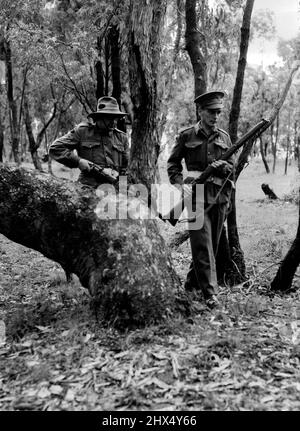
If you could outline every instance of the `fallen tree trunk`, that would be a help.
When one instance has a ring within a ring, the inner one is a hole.
[[[264,193],[269,199],[274,200],[278,199],[278,198],[274,191],[270,188],[268,184],[264,183],[261,186],[261,188]]]
[[[271,289],[275,291],[286,291],[291,288],[293,279],[296,271],[300,263],[300,201],[299,203],[299,218],[298,227],[295,240],[293,242],[288,252],[280,265],[280,266],[274,279],[271,284]]]
[[[155,220],[134,220],[130,219],[118,220],[103,220],[96,215],[100,199],[95,192],[77,183],[55,178],[47,174],[0,165],[0,232],[11,240],[38,251],[48,258],[58,262],[66,271],[77,275],[82,285],[87,288],[95,299],[104,320],[117,326],[141,326],[159,321],[178,312],[188,312],[189,304],[172,265],[169,253],[160,234]]]

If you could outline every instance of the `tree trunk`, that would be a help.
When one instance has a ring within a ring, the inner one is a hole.
[[[208,79],[206,57],[207,59],[207,51],[206,42],[204,37],[197,27],[197,21],[196,6],[197,0],[186,0],[186,34],[185,32],[186,49],[189,55],[193,69],[194,75],[194,92],[195,98],[207,90],[207,81]]]
[[[264,183],[261,186],[261,188],[264,193],[269,199],[274,200],[278,199],[278,197],[275,193],[269,186],[268,184]]]
[[[161,90],[161,95],[162,100],[160,118],[160,125],[159,136],[162,136],[167,120],[170,105],[175,97],[174,92],[178,85],[178,75],[176,72],[178,68],[178,55],[180,51],[180,44],[182,36],[184,21],[184,13],[185,7],[184,0],[176,0],[176,25],[177,23],[176,35],[174,39],[174,45],[173,49],[164,65],[164,69],[162,73],[163,77],[163,82]],[[173,23],[169,25],[169,29],[173,31],[174,23]],[[160,154],[165,148],[160,147]],[[168,32],[168,28],[166,31]],[[166,145],[168,145],[166,141]]]
[[[244,281],[246,272],[243,252],[239,240],[238,229],[236,221],[236,212],[235,191],[233,191],[231,198],[231,210],[228,216],[227,222],[228,232],[228,245],[227,238],[224,234],[221,236],[219,248],[219,256],[217,260],[217,265],[222,265],[217,269],[220,278],[227,279],[231,285]],[[241,36],[239,58],[237,71],[229,120],[229,132],[233,144],[237,141],[238,124],[243,88],[249,42],[251,19],[254,2],[254,0],[247,0],[244,11],[241,32]],[[225,268],[222,261],[229,263]]]
[[[29,143],[29,147],[32,159],[34,166],[37,170],[42,171],[42,166],[41,161],[38,154],[38,149],[39,147],[36,142],[33,133],[32,126],[32,122],[30,113],[29,108],[27,96],[28,95],[24,94],[24,119]]]
[[[288,126],[287,137],[287,147],[286,151],[285,166],[284,175],[287,175],[288,165],[290,149],[291,141],[290,133],[291,121],[291,111],[289,108],[288,115],[288,123],[287,128]]]
[[[230,249],[225,225],[224,224],[220,240],[217,254],[216,259],[217,277],[219,285],[228,285],[226,284],[232,285],[232,280],[235,279],[236,268],[231,257]]]
[[[52,175],[55,175],[53,174],[52,165],[52,160],[50,156],[49,158],[48,147],[49,149],[48,142],[48,135],[46,130],[45,135],[45,146],[46,150],[47,160],[48,173]]]
[[[2,122],[1,113],[0,111],[0,163],[4,162],[3,161],[4,145],[4,126]]]
[[[288,134],[287,139],[287,147],[286,151],[285,164],[284,175],[287,175],[288,167],[289,154],[290,148],[290,137]]]
[[[298,136],[297,141],[297,148],[298,158],[297,160],[298,172],[300,172],[300,136]]]
[[[103,67],[100,59],[95,63],[96,77],[96,95],[97,101],[100,97],[104,96],[104,76]]]
[[[42,166],[41,161],[38,154],[38,149],[39,149],[47,129],[56,116],[57,107],[57,103],[55,100],[54,103],[53,110],[50,117],[46,123],[44,124],[42,128],[37,135],[35,140],[32,129],[32,122],[28,100],[26,93],[24,93],[24,99],[25,121],[26,129],[29,142],[30,151],[35,168],[42,172]]]
[[[274,126],[272,123],[271,130],[271,135],[272,146],[273,162],[272,171],[273,175],[275,172],[277,157],[277,147],[279,132],[280,116],[279,113],[276,119],[276,125],[275,140],[274,137]]]
[[[295,120],[294,123],[294,139],[293,152],[295,161],[297,161],[297,150],[298,134],[298,120]],[[290,160],[290,164],[292,161],[293,160]]]
[[[9,107],[9,117],[11,133],[12,146],[12,150],[14,161],[18,164],[20,164],[19,149],[19,129],[16,102],[14,98],[13,77],[12,62],[12,58],[11,49],[9,41],[5,40],[4,44],[5,48],[4,52],[5,52],[6,73],[7,83],[7,96]]]
[[[120,50],[119,29],[117,25],[112,25],[109,32],[110,49],[111,57],[111,63],[112,81],[113,87],[112,96],[117,100],[120,107],[121,107],[121,65]],[[117,123],[118,128],[126,133],[126,123],[124,118],[120,118]]]
[[[161,100],[158,96],[158,88],[160,84],[160,75],[161,37],[167,2],[166,0],[130,0],[129,28],[129,80],[131,97],[133,104],[134,117],[132,126],[131,143],[131,153],[129,171],[129,177],[131,182],[136,183],[142,183],[148,187],[155,182],[155,178],[157,171],[157,160],[159,153],[160,143],[159,128],[159,120]]]
[[[299,202],[299,216],[298,227],[295,240],[293,242],[287,254],[282,262],[274,279],[271,284],[271,289],[275,291],[281,290],[282,291],[286,291],[291,288],[293,279],[298,266],[300,262],[300,199]]]
[[[249,41],[250,32],[251,18],[254,2],[254,0],[247,0],[247,2],[244,10],[243,21],[241,30],[240,52],[239,57],[238,66],[232,102],[230,115],[229,118],[229,133],[231,137],[232,142],[235,143],[237,139],[238,123],[239,118],[240,114],[240,107],[242,95],[244,79],[245,70],[247,62],[247,56]]]
[[[261,137],[259,138],[260,146],[260,151],[262,159],[263,162],[266,170],[266,173],[269,174],[270,172],[270,171],[267,160],[266,161],[265,152],[264,150],[263,141]]]
[[[277,144],[274,140],[274,142],[272,142],[272,148],[273,160],[272,171],[273,175],[275,173],[277,157]]]
[[[160,321],[179,312],[188,312],[189,304],[181,286],[178,277],[173,269],[170,256],[154,220],[110,219],[100,219],[102,201],[95,193],[76,183],[56,178],[49,175],[17,168],[11,169],[2,165],[0,169],[0,232],[11,240],[38,251],[48,258],[58,262],[67,272],[77,274],[82,285],[88,289],[95,299],[103,319],[120,327],[135,325],[142,326]],[[105,197],[105,202],[111,206],[115,200]],[[124,198],[120,198],[121,205]]]
[[[109,72],[110,54],[110,49],[109,38],[107,35],[104,40],[104,50],[105,56],[104,54],[105,70],[105,92],[104,94],[108,96],[109,92],[109,77],[110,79]]]

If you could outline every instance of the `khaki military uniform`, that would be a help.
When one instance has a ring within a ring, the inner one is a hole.
[[[233,168],[234,162],[234,158],[227,160],[231,166],[225,168],[223,172],[210,177],[204,187],[204,192],[205,208],[209,210],[205,212],[203,227],[199,230],[189,230],[192,255],[192,262],[187,277],[185,285],[187,290],[202,290],[205,299],[216,293],[217,281],[215,257],[217,253],[219,241],[229,204],[232,187],[232,182],[228,180],[222,189],[221,188],[226,178]],[[199,122],[196,125],[183,130],[179,134],[175,145],[168,160],[168,165],[167,167],[169,179],[172,184],[178,184],[182,185],[184,183],[182,162],[183,158],[188,172],[196,172],[198,177],[207,167],[211,163],[222,155],[232,144],[229,136],[226,132],[219,128],[209,136],[208,136]]]
[[[49,153],[52,158],[70,168],[77,168],[80,158],[90,161],[103,168],[111,168],[117,171],[121,175],[125,175],[128,164],[129,153],[128,140],[125,133],[115,128],[107,131],[103,131],[97,128],[93,123],[83,122],[78,125],[64,136],[60,137],[53,142],[49,149]],[[101,184],[91,173],[82,171],[79,177],[79,181],[84,184],[94,187]]]

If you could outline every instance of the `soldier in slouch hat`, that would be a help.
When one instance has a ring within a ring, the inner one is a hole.
[[[58,138],[50,145],[49,154],[52,158],[70,168],[79,168],[81,172],[79,177],[79,181],[84,184],[92,187],[96,187],[102,183],[109,182],[114,183],[117,179],[119,175],[125,175],[128,164],[128,156],[129,148],[127,134],[114,127],[116,119],[124,117],[128,113],[120,111],[116,98],[105,96],[98,99],[97,110],[87,116],[94,121],[85,121],[76,126],[65,135]],[[102,174],[96,176],[93,168],[94,164],[98,167]]]

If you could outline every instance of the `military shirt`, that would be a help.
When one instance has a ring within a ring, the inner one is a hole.
[[[119,172],[120,175],[125,174],[128,165],[129,151],[128,139],[125,133],[115,128],[107,131],[103,131],[97,128],[93,123],[83,122],[78,125],[73,129],[63,136],[56,139],[51,145],[49,149],[49,153],[52,158],[70,168],[77,168],[79,163],[80,158],[88,160],[104,168],[111,168]],[[95,181],[90,173],[82,171],[79,178],[82,183],[90,185],[95,185]]]
[[[200,122],[195,125],[181,131],[178,136],[174,147],[168,160],[167,168],[169,179],[172,184],[183,184],[183,173],[182,160],[184,160],[188,171],[204,171],[207,166],[224,154],[232,144],[228,133],[221,129],[217,128],[216,131],[208,136]],[[205,194],[207,203],[213,203],[215,198],[219,191],[224,181],[224,177],[228,176],[229,170],[228,173],[222,174],[217,172],[207,180],[205,187],[206,192]],[[224,203],[228,201],[230,195],[232,184],[229,180],[225,186],[217,201],[219,203]],[[235,158],[233,155],[227,162],[233,167]]]

